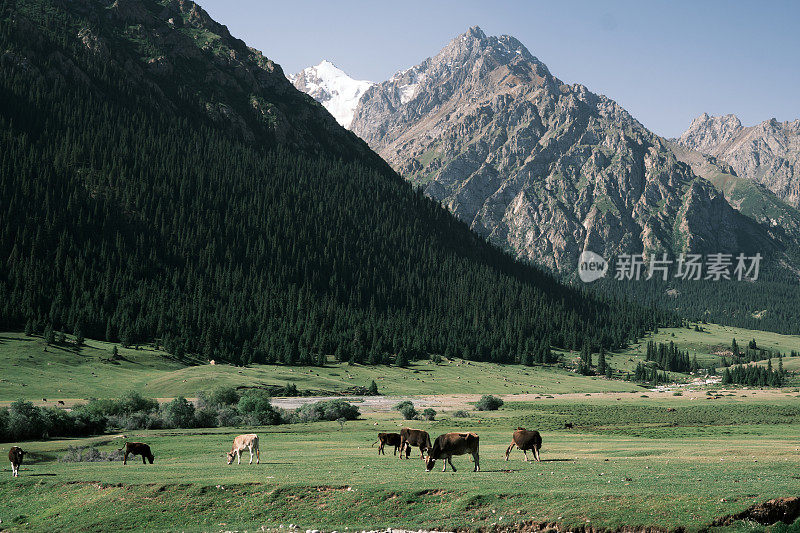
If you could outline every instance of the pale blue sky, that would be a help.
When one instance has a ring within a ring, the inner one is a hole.
[[[392,2],[344,0],[313,1],[199,0],[202,6],[233,33],[292,73],[327,58],[355,78],[383,81],[396,71],[421,62],[472,25],[478,25],[489,35],[514,35],[558,77],[568,83],[582,83],[592,91],[613,98],[650,129],[663,136],[678,136],[698,114],[737,114],[746,126],[774,117],[782,121],[800,118],[800,1],[736,2],[732,1],[587,1],[576,2],[437,0]]]

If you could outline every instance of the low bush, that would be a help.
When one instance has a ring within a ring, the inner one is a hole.
[[[340,419],[351,420],[357,419],[360,415],[359,409],[355,406],[343,400],[337,399],[333,399],[304,405],[296,409],[294,413],[290,416],[288,421],[291,423],[301,423],[321,421],[336,421]]]
[[[421,413],[421,417],[426,420],[430,421],[434,421],[437,413],[434,409],[430,408],[425,408]]]
[[[394,408],[395,410],[399,411],[405,420],[411,420],[415,419],[418,415],[418,413],[411,401],[406,400],[397,404]]]
[[[464,410],[458,410],[454,412],[452,416],[456,418],[469,418],[470,416],[468,412]]]
[[[504,403],[502,399],[498,397],[491,395],[485,395],[475,404],[475,409],[479,411],[494,411],[499,409]]]

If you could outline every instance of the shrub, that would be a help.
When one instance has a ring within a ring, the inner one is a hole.
[[[341,418],[348,420],[353,420],[360,416],[360,412],[357,407],[343,400],[335,399],[307,404],[297,408],[291,418],[291,422],[298,422],[302,423],[320,421],[335,421]]]
[[[274,425],[281,424],[284,420],[281,412],[272,406],[269,394],[265,391],[257,389],[252,389],[245,392],[241,397],[238,403],[238,410],[241,416],[247,420],[252,425]]]
[[[406,400],[406,401],[401,402],[394,407],[395,410],[399,411],[405,420],[410,420],[414,419],[419,415],[411,401]]]
[[[218,409],[216,413],[217,421],[217,425],[221,427],[233,427],[241,425],[242,420],[237,409],[232,406],[225,406]]]
[[[467,411],[463,410],[458,410],[454,412],[452,416],[456,418],[466,418],[470,417],[469,413]]]
[[[232,387],[218,387],[210,394],[209,399],[210,403],[217,406],[228,406],[237,404],[240,399],[240,395],[236,388]]]
[[[166,426],[173,428],[189,428],[194,427],[195,419],[195,406],[183,397],[179,397],[161,407],[162,417]]]
[[[475,409],[479,411],[491,411],[498,410],[504,403],[502,399],[498,397],[491,395],[485,395],[475,404]]]
[[[431,421],[435,420],[436,412],[434,409],[430,408],[425,408],[421,413],[422,418],[426,420]]]
[[[218,423],[218,409],[211,407],[203,407],[205,408],[195,410],[195,414],[194,427],[203,428],[217,427]]]
[[[678,391],[672,393],[673,396],[681,396],[683,395],[682,392]]]

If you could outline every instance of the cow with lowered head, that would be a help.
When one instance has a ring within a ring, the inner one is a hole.
[[[8,457],[11,463],[12,467],[12,477],[19,477],[19,468],[23,461],[24,456],[26,453],[20,448],[16,446],[12,446],[9,451]]]
[[[127,459],[130,454],[132,456],[141,455],[143,464],[147,464],[147,460],[152,465],[154,461],[154,456],[148,444],[133,442],[126,442],[124,449],[125,451],[123,460],[123,464],[127,465]]]
[[[505,456],[505,460],[508,461],[510,452],[511,452],[515,445],[524,452],[526,462],[528,461],[527,450],[533,450],[534,459],[538,462],[540,462],[540,457],[539,453],[542,443],[542,438],[538,431],[534,430],[530,431],[524,428],[518,427],[514,432],[512,438],[512,442],[507,449]]]
[[[404,448],[406,452],[406,458],[410,457],[410,451],[412,446],[419,447],[421,456],[423,457],[425,451],[431,449],[431,443],[429,434],[425,431],[405,427],[401,429],[400,436],[400,453],[399,457],[402,459]]]
[[[241,452],[247,449],[250,454],[250,463],[252,465],[254,453],[256,458],[256,464],[260,463],[259,437],[255,434],[244,434],[236,437],[234,439],[231,451],[227,453],[227,464],[231,464],[236,457],[237,461],[237,464],[241,464]]]
[[[458,433],[454,432],[441,435],[436,438],[432,447],[428,452],[428,457],[425,459],[426,471],[430,472],[433,468],[437,459],[444,459],[444,465],[443,472],[445,471],[449,463],[454,473],[456,469],[452,463],[451,456],[458,455],[471,454],[473,459],[475,472],[480,471],[479,462],[479,438],[477,434],[473,433]]]

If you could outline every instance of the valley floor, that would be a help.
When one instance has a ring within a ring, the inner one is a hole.
[[[319,368],[261,366],[243,369],[222,365],[189,366],[153,350],[120,350],[124,359],[114,364],[105,361],[112,345],[90,340],[80,353],[41,346],[40,339],[5,333],[0,340],[0,398],[6,403],[20,396],[49,406],[62,397],[76,403],[89,396],[115,396],[130,388],[163,399],[229,384],[297,384],[299,388],[338,393],[375,379],[386,396],[351,398],[363,413],[357,421],[254,427],[125,432],[127,439],[151,444],[156,463],[142,466],[141,461],[65,462],[70,446],[93,446],[110,453],[122,445],[114,435],[17,443],[30,452],[18,478],[11,479],[9,464],[4,461],[0,487],[0,527],[16,531],[69,530],[97,531],[124,530],[247,531],[288,529],[337,531],[386,528],[500,531],[543,526],[563,531],[666,530],[711,530],[713,521],[775,498],[800,496],[800,390],[792,386],[777,390],[692,386],[658,393],[630,382],[580,376],[563,369],[449,362],[439,365],[423,362],[406,369],[337,365]],[[475,431],[480,437],[480,472],[474,472],[466,455],[454,459],[458,472],[425,471],[416,451],[409,460],[377,455],[376,432],[397,430],[405,424],[427,430],[433,438],[448,431]],[[707,359],[733,333],[743,341],[761,333],[712,328],[705,336],[690,330],[665,330],[655,337],[694,346]],[[539,429],[544,439],[541,463],[525,463],[519,450],[503,460],[515,427]],[[235,435],[255,431],[261,438],[262,464],[225,465],[225,456]],[[437,410],[436,421],[404,421],[392,407],[403,398],[412,398],[418,408],[430,406]],[[484,393],[500,394],[507,401],[498,412],[477,412],[472,404]],[[609,358],[620,372],[642,356],[638,346]],[[764,335],[758,342],[774,342],[783,351],[800,348],[797,337]],[[319,398],[274,398],[274,404],[288,409]],[[765,530],[754,522],[735,520],[728,530]],[[790,527],[768,526],[776,533],[797,532],[800,522]],[[470,416],[455,418],[455,410],[466,410]],[[0,444],[2,458],[12,443]]]

